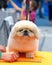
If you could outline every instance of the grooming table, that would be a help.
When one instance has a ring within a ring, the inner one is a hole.
[[[0,65],[52,65],[52,52],[37,52],[37,57],[36,55],[34,59],[21,58],[19,58],[17,62],[13,62],[9,63],[9,62],[0,61]],[[20,59],[20,63],[19,61]],[[22,62],[22,60],[23,60],[23,61]],[[25,61],[25,62],[24,63],[24,61]]]

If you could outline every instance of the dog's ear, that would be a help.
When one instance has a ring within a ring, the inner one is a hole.
[[[34,25],[34,30],[33,30],[36,38],[39,39],[40,39],[40,32],[37,26],[36,25],[35,23]]]
[[[10,33],[9,37],[13,37],[12,38],[16,35],[17,29],[17,28],[13,26],[13,27]]]
[[[35,32],[35,37],[38,39],[40,39],[40,32],[38,31]]]

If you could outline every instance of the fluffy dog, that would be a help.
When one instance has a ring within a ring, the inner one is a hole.
[[[39,37],[39,31],[36,25],[30,21],[23,20],[18,22],[17,22],[12,29],[9,36],[7,48],[8,52],[15,52],[16,54],[16,51],[19,58],[19,53],[25,53],[26,55],[26,57],[31,58],[35,57],[34,56],[34,53],[35,55],[38,49],[39,39],[40,35]]]

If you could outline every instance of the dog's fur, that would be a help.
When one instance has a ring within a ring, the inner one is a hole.
[[[7,48],[8,50],[8,52],[17,52],[17,53],[21,52],[22,53],[26,53],[26,57],[31,57],[29,58],[34,57],[34,53],[35,55],[38,49],[39,39],[40,35],[39,37],[39,31],[36,25],[30,21],[23,20],[21,21],[16,23],[12,29],[9,36]],[[25,31],[28,31],[26,32],[25,33],[24,35],[24,30]]]
[[[4,8],[4,10],[7,6],[7,0],[0,0],[0,9]]]

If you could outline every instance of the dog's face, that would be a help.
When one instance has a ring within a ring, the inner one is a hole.
[[[17,36],[20,37],[34,37],[39,38],[39,31],[36,25],[33,23],[29,21],[23,20],[24,21],[17,22],[13,28],[11,32],[13,37]]]
[[[19,36],[25,36],[30,37],[34,36],[34,31],[28,28],[22,28],[18,30],[17,29],[16,34]]]

